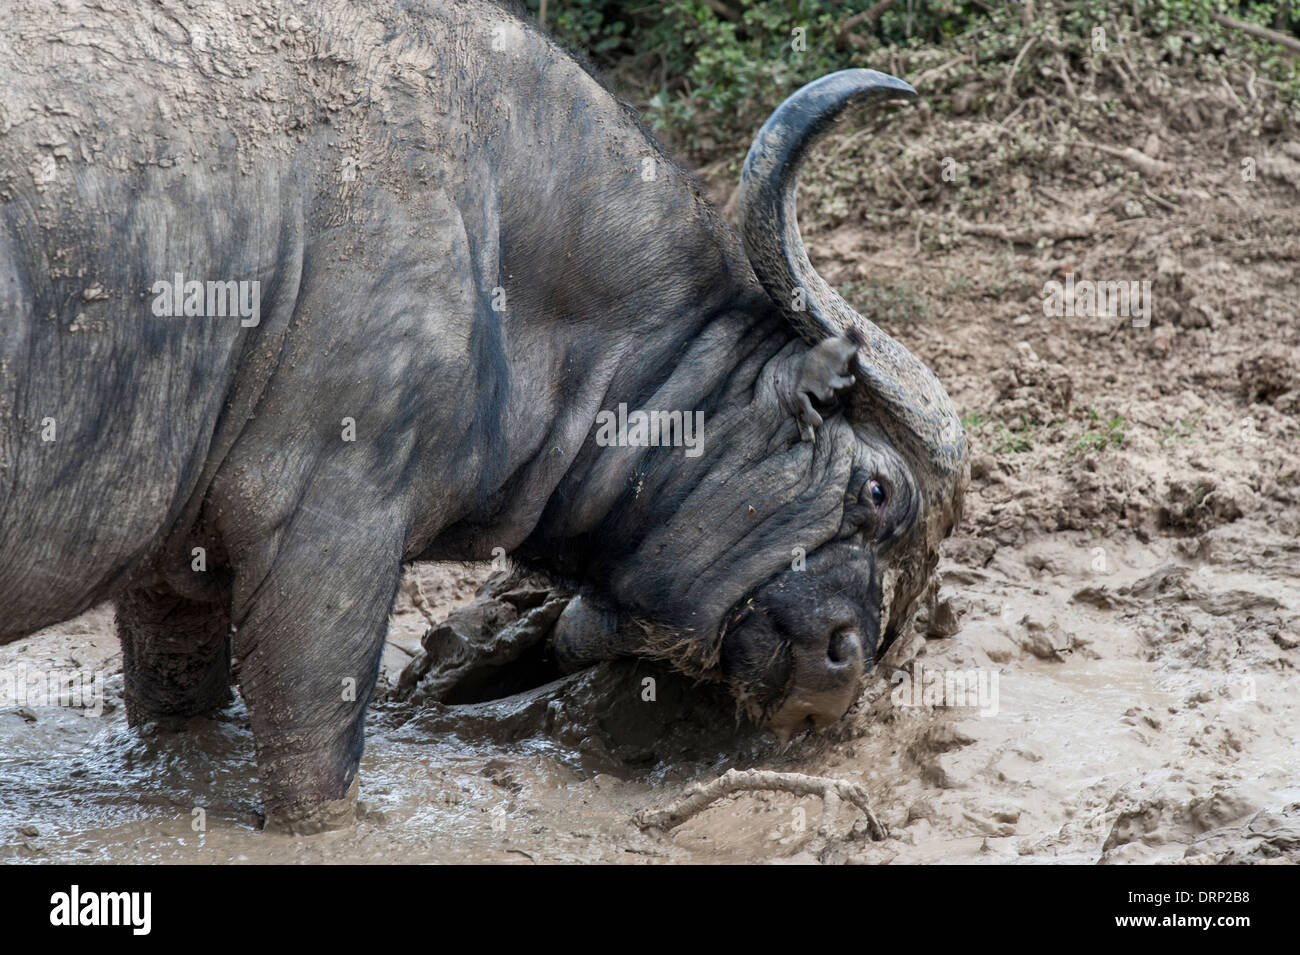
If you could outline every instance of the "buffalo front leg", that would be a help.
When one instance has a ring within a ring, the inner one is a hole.
[[[401,576],[399,534],[340,535],[339,528],[317,526],[326,513],[321,509],[295,519],[293,532],[282,542],[264,577],[237,582],[234,645],[235,675],[250,712],[266,805],[266,830],[305,835],[350,826],[354,820],[366,709],[376,682],[390,612]],[[251,595],[240,605],[241,591]]]
[[[125,703],[129,725],[136,726],[156,720],[180,719],[211,714],[231,703],[230,622],[227,605],[219,603],[198,603],[161,591],[138,589],[125,592],[116,600],[116,625],[124,656]]]

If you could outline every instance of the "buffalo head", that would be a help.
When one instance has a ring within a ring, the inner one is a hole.
[[[644,407],[702,410],[706,438],[697,456],[674,451],[617,453],[592,460],[584,487],[605,487],[607,507],[584,500],[569,510],[599,512],[600,521],[569,520],[591,528],[577,577],[585,586],[557,623],[553,645],[562,662],[571,665],[627,653],[666,659],[687,672],[724,681],[747,710],[782,733],[839,719],[854,701],[875,658],[911,621],[937,562],[938,545],[957,522],[966,476],[966,439],[953,406],[936,377],[910,353],[850,306],[812,269],[796,221],[796,177],[804,157],[845,109],[855,103],[916,96],[907,83],[873,71],[854,69],[827,76],[798,90],[766,121],[748,153],[738,196],[744,271],[728,320],[714,322],[681,347],[674,371],[642,397]]]

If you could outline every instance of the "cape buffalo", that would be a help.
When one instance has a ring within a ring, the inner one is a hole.
[[[618,655],[650,656],[727,685],[748,712],[784,731],[839,719],[854,700],[875,653],[908,626],[958,512],[966,475],[966,439],[945,390],[917,359],[848,306],[811,268],[795,220],[796,173],[808,150],[850,104],[914,96],[907,83],[866,69],[834,73],[795,92],[764,124],[747,157],[738,194],[739,233],[722,220],[609,91],[529,21],[481,0],[299,3],[253,0],[194,6],[12,0],[0,33],[0,639],[11,641],[113,598],[123,650],[130,722],[205,714],[225,704],[236,681],[249,708],[270,827],[305,833],[351,821],[365,716],[404,562],[483,559],[504,552],[581,590],[554,628],[554,654],[568,666]]]

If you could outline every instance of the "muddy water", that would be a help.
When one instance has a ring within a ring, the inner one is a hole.
[[[623,750],[642,764],[634,773],[612,753],[619,741],[556,726],[556,721],[572,723],[625,684],[633,697],[641,684],[636,670],[600,681],[571,677],[501,703],[455,708],[378,704],[369,719],[360,817],[354,830],[304,839],[262,834],[256,770],[246,709],[238,702],[217,719],[196,721],[185,734],[129,729],[121,701],[121,660],[107,607],[3,649],[3,667],[107,674],[107,703],[99,716],[77,708],[41,705],[0,708],[0,857],[7,861],[110,862],[519,862],[640,861],[665,856],[667,850],[629,824],[630,813],[656,799],[656,787],[725,758],[719,741],[736,744],[727,726],[688,757],[665,766],[634,740]],[[399,608],[385,662],[388,677],[395,677],[422,621],[405,605]],[[435,570],[432,591],[442,612],[461,601],[464,589]],[[680,699],[690,686],[682,681],[665,687],[666,697]],[[564,743],[540,730],[556,730]],[[619,769],[624,779],[600,770]]]
[[[544,844],[547,858],[563,860],[591,859],[594,838],[608,844],[623,836],[628,811],[618,799],[592,805],[585,790],[611,796],[608,783],[593,784],[566,764],[566,755],[545,742],[529,742],[505,748],[477,745],[451,736],[429,739],[381,713],[372,718],[363,768],[363,814],[354,831],[304,839],[273,837],[259,832],[259,795],[245,710],[237,705],[219,721],[203,721],[187,735],[136,733],[127,728],[121,711],[99,719],[56,707],[39,708],[34,724],[13,713],[0,718],[5,743],[0,828],[6,835],[5,856],[12,860],[163,862],[328,861],[525,861]]]
[[[961,627],[954,636],[922,641],[907,667],[997,673],[995,708],[914,704],[881,676],[858,711],[827,737],[796,739],[788,748],[722,720],[686,686],[666,686],[662,699],[679,715],[609,717],[636,698],[640,671],[571,678],[508,700],[460,708],[384,703],[372,712],[362,770],[362,815],[353,831],[296,839],[260,833],[259,799],[251,736],[241,704],[181,735],[129,730],[120,700],[120,658],[106,609],[1,650],[3,666],[82,668],[108,674],[108,707],[98,717],[64,706],[0,707],[0,856],[9,861],[192,862],[811,862],[827,859],[815,837],[820,801],[777,794],[746,795],[717,805],[667,836],[644,834],[629,821],[634,811],[675,796],[688,778],[709,778],[735,764],[816,773],[864,781],[892,834],[886,843],[845,843],[834,859],[865,862],[1041,862],[1265,860],[1299,846],[1300,701],[1291,654],[1255,626],[1263,603],[1294,615],[1300,600],[1285,577],[1224,567],[1210,573],[1154,544],[1110,549],[1115,569],[1100,578],[1088,568],[1086,541],[1053,540],[1000,567],[946,567],[961,581]],[[439,614],[464,600],[477,577],[460,569],[421,569]],[[403,603],[395,616],[386,667],[391,678],[406,660],[423,620]],[[672,735],[656,718],[688,727]]]

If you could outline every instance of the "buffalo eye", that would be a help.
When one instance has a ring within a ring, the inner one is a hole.
[[[886,501],[887,496],[886,491],[882,483],[876,479],[871,479],[868,484],[872,502],[877,508],[883,507]]]
[[[844,508],[838,538],[860,535],[867,540],[882,540],[891,535],[892,529],[889,513],[894,505],[894,490],[886,480],[877,476],[871,476],[872,472],[864,469],[855,469],[845,491]]]

